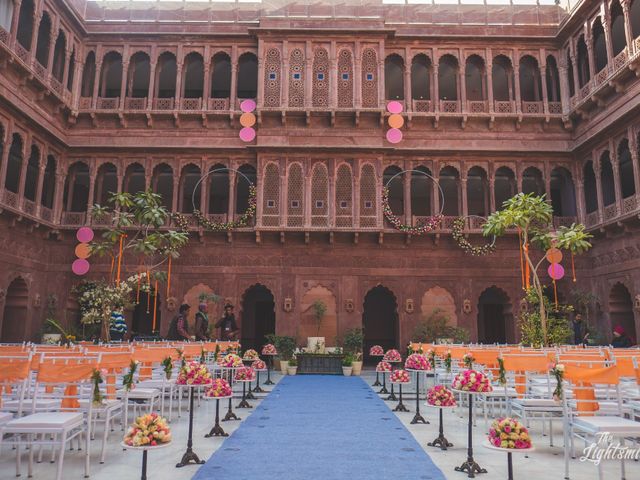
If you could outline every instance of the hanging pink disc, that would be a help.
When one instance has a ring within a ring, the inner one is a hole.
[[[85,259],[76,259],[72,264],[72,270],[74,274],[79,275],[79,276],[84,275],[89,271],[90,267],[90,266],[89,262]]]
[[[254,100],[250,99],[246,99],[241,102],[240,107],[242,112],[248,113],[253,112],[256,108],[256,103]]]
[[[403,137],[402,132],[401,130],[394,128],[392,128],[387,131],[386,136],[387,141],[393,144],[397,144],[401,141]]]
[[[561,264],[556,263],[552,263],[554,264],[549,265],[548,270],[549,277],[555,280],[559,280],[563,278],[565,274],[565,271]]]
[[[239,135],[241,139],[245,142],[249,142],[253,140],[256,136],[256,131],[251,127],[245,127],[240,130]]]
[[[94,233],[92,229],[88,227],[81,227],[77,232],[76,236],[78,241],[82,243],[87,243],[91,242],[94,237]]]
[[[403,110],[403,106],[401,102],[395,101],[391,101],[387,103],[387,111],[393,114],[398,114],[402,112]]]

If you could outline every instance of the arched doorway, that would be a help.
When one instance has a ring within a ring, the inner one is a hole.
[[[134,307],[131,328],[131,339],[135,336],[152,336],[161,330],[161,300],[158,296],[156,308],[156,321],[155,330],[153,327],[154,308],[155,296],[155,291],[152,286],[149,293],[142,291],[140,292],[139,301]]]
[[[241,344],[245,350],[250,348],[258,350],[266,343],[266,335],[275,333],[275,325],[276,321],[275,310],[275,303],[273,294],[266,286],[259,284],[255,284],[247,289],[242,297],[240,317],[241,323]]]
[[[386,350],[392,348],[398,348],[399,326],[396,297],[388,288],[378,285],[370,290],[365,296],[362,322],[364,331],[364,351],[366,356],[372,345],[380,345]]]
[[[634,344],[637,342],[635,319],[633,309],[633,304],[631,294],[624,284],[620,283],[616,283],[610,291],[608,303],[611,326],[613,329],[618,325],[622,326],[626,333],[632,340]]]
[[[7,290],[1,328],[0,341],[4,343],[17,343],[22,342],[26,339],[24,334],[27,323],[28,311],[28,287],[24,279],[18,277],[12,281]]]
[[[478,342],[487,344],[500,343],[506,343],[513,340],[507,326],[512,324],[511,320],[513,316],[511,303],[507,294],[496,286],[492,286],[481,293],[478,303],[478,320],[477,324]]]
[[[308,337],[324,336],[326,346],[332,346],[338,334],[337,307],[336,297],[330,290],[321,285],[316,285],[308,290],[303,296],[300,303],[301,314],[297,337],[299,342],[304,343]],[[327,310],[321,320],[319,327],[316,322],[313,305],[317,301],[323,302]]]

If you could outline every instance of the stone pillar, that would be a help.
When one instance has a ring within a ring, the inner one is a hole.
[[[495,179],[494,172],[492,172],[490,177],[489,180],[489,205],[490,213],[492,213],[496,211],[495,197]]]
[[[633,171],[634,175],[634,183],[636,195],[638,198],[640,195],[640,168],[637,137],[634,135],[633,128],[629,125],[627,134],[628,136],[628,144],[632,160]]]
[[[340,77],[339,79],[340,72],[338,72],[337,63],[337,59],[336,44],[334,40],[331,44],[330,54],[330,58],[329,83],[329,105],[330,109],[336,109],[338,105],[338,86],[340,82]]]
[[[596,73],[595,70],[595,56],[593,46],[593,41],[591,37],[591,31],[587,31],[585,34],[585,41],[587,48],[589,64],[589,73],[590,79],[594,78]]]
[[[521,113],[522,109],[521,93],[520,88],[519,62],[519,61],[513,65],[514,70],[514,83],[515,95],[516,109],[516,113]]]
[[[568,74],[568,70],[566,65],[559,66],[560,86],[560,97],[562,104],[562,112],[565,116],[569,114],[570,110],[570,96]]]
[[[207,196],[209,190],[208,186],[209,182],[209,177],[200,183],[200,195],[199,210],[204,214],[208,214],[208,194]],[[201,175],[205,173],[205,169],[201,169]]]
[[[607,5],[604,0],[601,5],[601,15],[602,23],[604,31],[608,65],[612,65],[612,62],[614,57],[612,44],[611,31],[611,19]]]
[[[204,57],[203,56],[204,77],[202,97],[202,110],[209,110],[209,100],[211,96],[211,86],[212,80],[211,76],[212,58],[209,46],[205,46]]]
[[[405,48],[404,77],[404,95],[405,111],[412,111],[412,100],[411,77],[411,65],[409,62],[410,57],[410,53],[409,48]]]
[[[180,210],[179,200],[180,180],[180,171],[178,165],[177,175],[175,175],[173,179],[172,198],[172,212],[179,212]]]
[[[3,191],[5,187],[7,168],[9,152],[11,147],[12,141],[12,133],[11,124],[9,124],[6,129],[5,136],[6,140],[1,138],[0,140],[3,140],[4,148],[3,147],[0,163],[0,191]]]
[[[262,166],[260,161],[258,160],[256,175],[257,192],[257,196],[256,215],[255,222],[256,228],[260,228],[263,223],[264,190],[264,174],[263,176],[264,169]],[[282,207],[280,200],[278,198],[278,204]]]
[[[264,90],[265,76],[263,54],[264,56],[264,49],[263,40],[259,38],[258,41],[258,53],[257,57],[258,61],[258,77],[257,81],[258,87],[258,107],[264,107]]]
[[[630,15],[630,0],[621,0],[621,6],[623,11],[625,34],[628,51],[629,57],[635,52],[634,39],[631,26]]]
[[[74,69],[75,67],[72,89],[72,107],[77,110],[78,109],[80,94],[81,96],[82,78],[82,74],[84,66],[84,62],[80,58],[76,58],[75,64]]]
[[[466,217],[468,214],[468,207],[467,184],[467,179],[466,172],[464,172],[460,179],[460,190],[462,202],[461,203],[461,215]]]
[[[382,40],[379,42],[378,55],[378,69],[377,73],[378,77],[378,108],[384,108],[385,104],[385,96],[384,73],[384,66],[385,56],[384,43]]]
[[[433,65],[433,79],[432,83],[433,87],[433,103],[434,107],[433,108],[434,112],[438,113],[440,109],[439,88],[439,66],[436,62]]]
[[[576,204],[576,208],[577,212],[578,222],[583,223],[586,221],[586,208],[584,194],[584,184],[582,179],[576,178],[575,186]]]
[[[493,91],[492,68],[492,64],[490,60],[490,62],[486,64],[487,92],[488,108],[488,112],[493,113],[495,108],[494,102]],[[491,56],[487,56],[488,59],[491,59]]]
[[[68,181],[67,184],[68,185],[66,206],[64,206],[64,210],[68,212],[71,210],[72,203],[74,191],[76,172],[69,172],[67,176]]]
[[[362,105],[362,62],[360,56],[359,45],[356,52],[356,56],[354,56],[354,84],[355,88],[354,109],[360,109]]]
[[[65,62],[63,68],[63,74],[62,81],[63,91],[67,88],[69,71],[71,54],[71,50],[67,49],[65,52]]]
[[[593,165],[594,173],[596,180],[596,188],[598,207],[598,216],[600,222],[604,219],[604,209],[602,189],[601,180],[601,168],[599,159],[595,152],[596,151],[592,152],[593,158]]]
[[[439,166],[438,162],[434,161],[432,165],[433,169],[432,174],[435,180],[432,190],[432,215],[437,215],[440,211],[440,190],[438,187],[436,182],[439,180]]]
[[[92,104],[92,108],[96,110],[97,100],[100,93],[99,90],[100,82],[102,71],[102,60],[96,62],[96,67],[93,92]]]
[[[460,111],[463,112],[467,111],[466,88],[466,77],[465,73],[466,65],[459,65],[459,86],[460,98],[459,96],[460,102]]]
[[[281,108],[286,109],[289,105],[289,82],[291,73],[290,70],[290,63],[288,46],[288,42],[284,40],[282,48],[282,68],[283,70],[281,76],[281,90],[282,94],[281,99]],[[306,72],[302,72],[303,79]]]
[[[22,162],[19,180],[18,185],[18,201],[21,206],[24,202],[24,194],[26,183],[26,175],[31,152],[30,153],[30,148],[32,140],[30,135],[28,135],[24,142],[22,156],[23,159]]]
[[[229,170],[229,199],[227,213],[227,221],[232,221],[234,217],[235,211],[236,199],[237,191],[236,187],[237,181],[237,176],[235,171]]]
[[[544,113],[549,115],[549,106],[548,104],[549,100],[547,88],[546,76],[547,70],[546,61],[543,56],[543,60],[545,63],[542,64],[540,70],[540,78],[542,90],[542,97]]]
[[[54,201],[53,206],[53,216],[52,223],[60,223],[62,216],[62,203],[64,195],[64,189],[65,177],[64,172],[57,168],[56,172]]]
[[[403,175],[403,188],[404,205],[405,223],[408,225],[412,225],[412,219],[411,196],[411,182],[412,172],[407,170],[411,170],[411,166],[409,161],[405,161],[404,169],[408,171]]]
[[[229,106],[229,110],[232,111],[236,110],[237,94],[237,81],[238,63],[234,60],[231,66],[231,82],[230,91]]]
[[[38,214],[41,208],[42,198],[43,184],[44,180],[46,165],[46,160],[47,156],[45,152],[43,155],[42,161],[39,163],[37,184],[35,198],[36,210]]]
[[[120,94],[119,103],[121,111],[125,108],[125,101],[127,94],[127,83],[129,64],[128,57],[127,60],[123,62],[122,74],[121,79]]]
[[[353,194],[353,207],[352,211],[353,219],[353,225],[355,229],[359,228],[360,224],[360,179],[361,167],[359,159],[354,159],[353,174],[353,183],[354,187]]]
[[[57,38],[56,34],[58,29],[52,23],[49,42],[49,48],[47,62],[47,71],[50,76],[52,72],[53,63],[53,59],[55,50],[55,45]]]
[[[306,44],[305,53],[304,69],[305,69],[304,85],[303,85],[305,94],[304,99],[304,105],[307,109],[311,108],[312,104],[312,86],[314,82],[312,64],[313,66],[313,51],[311,42],[307,40]]]
[[[622,203],[623,203],[621,186],[619,165],[617,149],[615,147],[615,143],[611,140],[609,144],[610,158],[610,162],[611,162],[614,180],[614,190],[616,199],[615,200],[617,207],[618,214],[621,214],[623,210],[622,207]]]
[[[156,97],[155,90],[156,77],[157,73],[156,70],[157,66],[157,62],[154,58],[150,65],[150,69],[149,86],[147,96],[147,101],[146,110],[152,110],[155,97]]]
[[[328,214],[328,226],[331,228],[335,227],[336,202],[335,201],[335,173],[336,169],[335,164],[335,159],[330,159],[328,167],[328,176],[329,180],[328,187],[328,196],[327,200]]]
[[[288,202],[287,175],[286,177],[286,162],[285,165],[279,165],[280,171],[280,211],[280,226],[285,227],[287,222]]]
[[[21,5],[22,0],[14,0],[14,5],[12,14],[12,18],[10,30],[11,45],[15,45],[14,44],[16,40],[19,22],[19,16]]]
[[[178,64],[177,62],[177,72],[175,97],[175,101],[174,110],[181,110],[181,102],[183,94],[182,92],[183,74],[183,68],[184,64],[182,58]]]
[[[38,6],[35,5],[33,15],[33,28],[32,32],[30,49],[29,50],[31,54],[31,58],[35,60],[35,56],[37,49],[37,45],[39,29],[40,22],[43,14],[39,10]]]
[[[96,169],[95,162],[92,162],[90,167],[89,174],[89,189],[87,201],[87,210],[86,215],[87,223],[91,223],[92,211],[92,206],[94,202],[94,192],[96,181]]]
[[[311,211],[312,213],[311,204],[312,172],[311,160],[307,160],[307,161],[303,163],[303,182],[304,186],[303,193],[304,208],[303,213],[303,225],[307,228],[311,226]]]

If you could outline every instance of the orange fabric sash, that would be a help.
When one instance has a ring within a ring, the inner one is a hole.
[[[565,366],[565,378],[578,387],[574,389],[574,396],[577,402],[576,407],[579,412],[584,415],[591,415],[600,409],[599,404],[596,399],[595,392],[593,385],[596,384],[617,385],[619,382],[619,372],[617,366],[613,366],[601,368],[588,368],[571,365]]]
[[[65,388],[61,405],[61,409],[78,409],[80,405],[77,398],[78,394],[78,390],[77,383],[89,379],[96,365],[92,364],[65,364],[42,362],[39,369],[37,379],[38,383],[61,384],[67,384]],[[46,388],[47,393],[51,393],[53,385],[47,385]],[[48,390],[51,386],[51,391]]]

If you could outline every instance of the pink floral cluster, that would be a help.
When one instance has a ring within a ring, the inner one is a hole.
[[[410,376],[408,371],[402,369],[398,369],[398,370],[393,371],[390,376],[390,381],[393,383],[409,383],[410,381]]]
[[[389,349],[384,355],[383,360],[389,362],[401,362],[402,360],[401,354],[395,349]]]
[[[232,353],[218,359],[218,365],[225,368],[230,368],[239,367],[243,366],[242,358],[235,354]]]
[[[273,344],[267,344],[263,346],[262,351],[262,355],[277,355],[277,350]]]
[[[266,363],[263,361],[259,359],[253,362],[251,366],[254,370],[259,371],[266,370],[267,368]]]
[[[228,397],[232,395],[232,389],[227,380],[220,378],[216,378],[211,385],[212,386],[205,391],[205,396],[213,398]]]
[[[249,349],[244,352],[243,357],[244,360],[254,360],[259,358],[259,356],[256,350],[252,349]]]
[[[414,353],[407,358],[405,362],[405,368],[412,370],[430,370],[431,366],[426,356],[418,353]]]
[[[180,369],[176,382],[179,385],[203,385],[210,384],[212,380],[211,375],[206,365],[196,361],[191,361],[186,363],[184,367]]]
[[[500,418],[493,421],[488,436],[489,442],[496,447],[508,449],[527,449],[532,447],[532,443],[527,428],[514,418]]]
[[[375,345],[371,347],[369,353],[370,356],[384,356],[384,352],[383,348],[379,345]]]
[[[456,401],[453,392],[447,388],[443,385],[436,385],[428,390],[427,395],[427,404],[440,407],[452,407],[456,406]]]
[[[493,389],[488,377],[481,372],[474,370],[464,370],[455,376],[452,384],[452,388],[458,390],[474,392],[491,392]]]
[[[394,369],[393,368],[391,364],[385,361],[382,361],[377,364],[376,369],[377,372],[390,372]]]
[[[251,381],[255,379],[255,370],[251,367],[241,367],[236,370],[234,377],[235,381]]]

